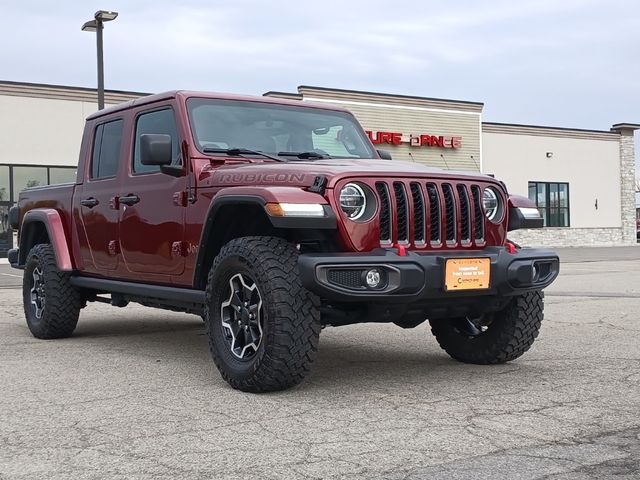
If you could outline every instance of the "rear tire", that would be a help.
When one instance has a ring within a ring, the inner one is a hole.
[[[209,275],[206,292],[205,321],[211,355],[222,376],[233,388],[248,392],[261,392],[282,390],[300,383],[309,372],[318,348],[320,329],[319,299],[301,285],[297,263],[298,253],[295,247],[281,238],[271,237],[244,237],[235,239],[224,245],[215,260]]]
[[[81,292],[70,284],[70,273],[60,271],[57,267],[55,256],[52,246],[48,244],[38,244],[31,249],[27,258],[23,278],[23,300],[25,316],[29,330],[36,338],[45,339],[65,338],[71,336],[76,327],[83,302]]]
[[[501,311],[474,319],[465,318],[430,321],[432,331],[440,346],[453,358],[464,363],[479,364],[495,364],[504,363],[518,358],[530,348],[538,334],[543,319],[544,295],[541,291],[533,291],[514,297],[508,305]]]

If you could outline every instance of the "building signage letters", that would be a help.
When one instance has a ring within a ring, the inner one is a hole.
[[[407,135],[396,132],[386,132],[380,131],[376,132],[370,131],[366,131],[366,133],[374,145],[386,144],[395,146],[403,144],[408,144],[412,147],[424,147],[447,148],[457,149],[461,147],[461,143],[462,137],[458,136],[439,136],[424,134],[411,134]]]

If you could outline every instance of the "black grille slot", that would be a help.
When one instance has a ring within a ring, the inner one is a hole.
[[[456,186],[460,205],[460,215],[461,237],[461,242],[471,242],[471,217],[469,196],[465,184],[459,184]]]
[[[443,184],[442,187],[444,198],[445,211],[446,239],[447,243],[453,243],[456,239],[456,211],[455,198],[453,188],[450,184]]]
[[[430,237],[431,244],[438,244],[441,240],[441,230],[440,226],[441,222],[440,207],[440,201],[437,188],[435,184],[428,184],[426,185],[429,204],[429,215]]]
[[[380,228],[380,241],[384,243],[388,243],[392,242],[392,234],[391,211],[390,201],[388,189],[386,184],[382,182],[378,182],[376,185],[376,190],[380,199],[380,214],[379,218]]]
[[[363,288],[362,281],[363,269],[330,269],[327,273],[327,279],[329,283],[348,288],[357,289]]]
[[[397,233],[399,242],[408,242],[409,237],[408,218],[408,203],[404,184],[400,182],[394,182],[393,186],[397,209]]]
[[[474,221],[475,227],[475,234],[474,238],[477,240],[484,240],[484,220],[485,216],[483,212],[481,190],[479,186],[475,185],[471,187],[473,198]]]
[[[410,186],[413,204],[414,240],[416,242],[425,242],[425,221],[424,200],[422,190],[418,183],[411,183]]]

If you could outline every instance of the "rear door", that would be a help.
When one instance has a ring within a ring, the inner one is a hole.
[[[119,216],[117,200],[118,181],[118,171],[123,151],[123,144],[124,120],[116,117],[97,124],[94,131],[90,165],[87,169],[84,184],[76,190],[75,201],[79,209],[88,251],[82,251],[83,260],[87,270],[99,272],[112,271],[118,268],[120,260],[120,254],[118,242],[118,228]]]
[[[185,267],[184,246],[184,225],[186,205],[181,202],[187,185],[186,175],[177,178],[161,173],[159,167],[143,165],[140,160],[140,136],[144,134],[166,134],[172,137],[173,165],[180,165],[180,139],[174,111],[171,104],[157,105],[140,108],[135,114],[128,164],[128,173],[122,177],[122,183],[119,188],[120,196],[121,216],[119,229],[120,243],[126,269],[125,273],[129,278],[170,282],[170,276],[178,276],[184,272]]]

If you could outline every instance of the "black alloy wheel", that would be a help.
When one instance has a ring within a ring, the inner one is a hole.
[[[250,359],[257,353],[262,340],[263,326],[262,297],[255,282],[247,274],[237,273],[230,278],[227,290],[227,300],[221,303],[220,314],[221,324],[225,341],[233,355],[242,360]]]
[[[298,263],[299,253],[294,245],[281,238],[264,236],[233,239],[223,246],[214,261],[208,277],[204,317],[211,355],[223,378],[234,388],[249,392],[262,392],[286,389],[301,382],[309,372],[317,351],[321,327],[318,298],[302,286],[299,276]]]
[[[49,339],[69,337],[75,329],[78,321],[80,311],[84,304],[83,296],[80,291],[70,284],[71,273],[58,270],[54,249],[50,244],[38,244],[32,248],[27,256],[23,278],[23,297],[24,311],[28,328],[35,337],[43,339]]]

